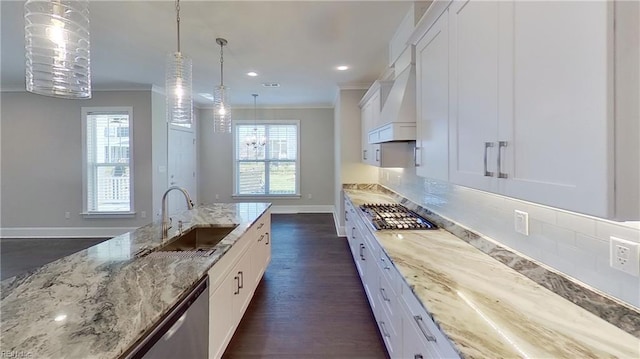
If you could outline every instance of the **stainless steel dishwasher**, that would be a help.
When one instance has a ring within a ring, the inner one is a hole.
[[[174,306],[171,310],[151,332],[135,345],[124,358],[136,359],[140,358],[149,359],[168,359],[183,358],[196,359],[208,357],[208,321],[209,317],[208,300],[208,276],[201,280],[183,300]]]

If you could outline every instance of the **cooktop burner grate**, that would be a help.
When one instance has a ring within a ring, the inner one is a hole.
[[[360,208],[376,230],[390,229],[399,230],[436,229],[438,229],[434,224],[423,218],[414,212],[399,204],[362,204]]]

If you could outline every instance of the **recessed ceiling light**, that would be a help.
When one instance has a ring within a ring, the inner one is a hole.
[[[278,83],[272,82],[270,83],[263,83],[262,86],[265,87],[280,87],[280,84]]]
[[[345,65],[340,65],[342,66],[337,66],[336,69],[340,71],[344,71],[349,69],[349,67]]]
[[[251,77],[255,77],[259,75],[255,72],[253,71],[250,72],[248,72],[247,75]]]

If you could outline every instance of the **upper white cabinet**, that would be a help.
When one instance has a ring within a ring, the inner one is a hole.
[[[360,102],[361,114],[361,132],[362,136],[361,140],[362,148],[361,158],[363,163],[375,165],[375,148],[371,145],[369,143],[368,135],[369,131],[376,127],[380,121],[380,112],[383,104],[389,93],[392,83],[387,81],[376,81],[365,94]]]
[[[556,1],[472,1],[434,3],[417,28],[411,41],[416,44],[418,137],[417,170],[418,175],[446,180],[448,163],[448,180],[454,183],[555,207],[606,218],[636,219],[640,218],[637,189],[639,166],[638,155],[629,155],[628,151],[615,151],[616,143],[638,143],[638,131],[619,131],[638,121],[638,106],[618,98],[628,92],[638,94],[638,76],[621,76],[620,73],[637,74],[638,48],[638,5],[603,1],[564,2]],[[629,11],[635,11],[635,21],[617,21]],[[619,170],[622,166],[635,180],[634,186]],[[628,62],[619,59],[635,59],[636,70],[632,70]],[[634,9],[621,11],[623,5]],[[625,53],[629,46],[636,50]],[[621,44],[620,39],[632,40]]]
[[[416,173],[421,176],[434,178],[442,180],[449,180],[448,168],[449,95],[449,79],[448,74],[449,62],[448,12],[446,10],[416,45],[416,71],[417,119],[416,154]]]

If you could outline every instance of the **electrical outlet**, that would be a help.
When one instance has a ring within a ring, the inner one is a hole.
[[[65,219],[70,219],[70,212],[65,212]]]
[[[146,218],[147,214],[146,211],[141,211],[141,218],[144,218],[142,219]]]
[[[611,267],[635,276],[640,276],[640,244],[611,236],[610,239],[610,265]]]
[[[528,213],[523,211],[515,210],[514,217],[515,227],[515,231],[518,233],[528,236],[529,234],[529,230]]]
[[[307,199],[312,199],[312,195],[310,192],[307,197],[309,198]]]

